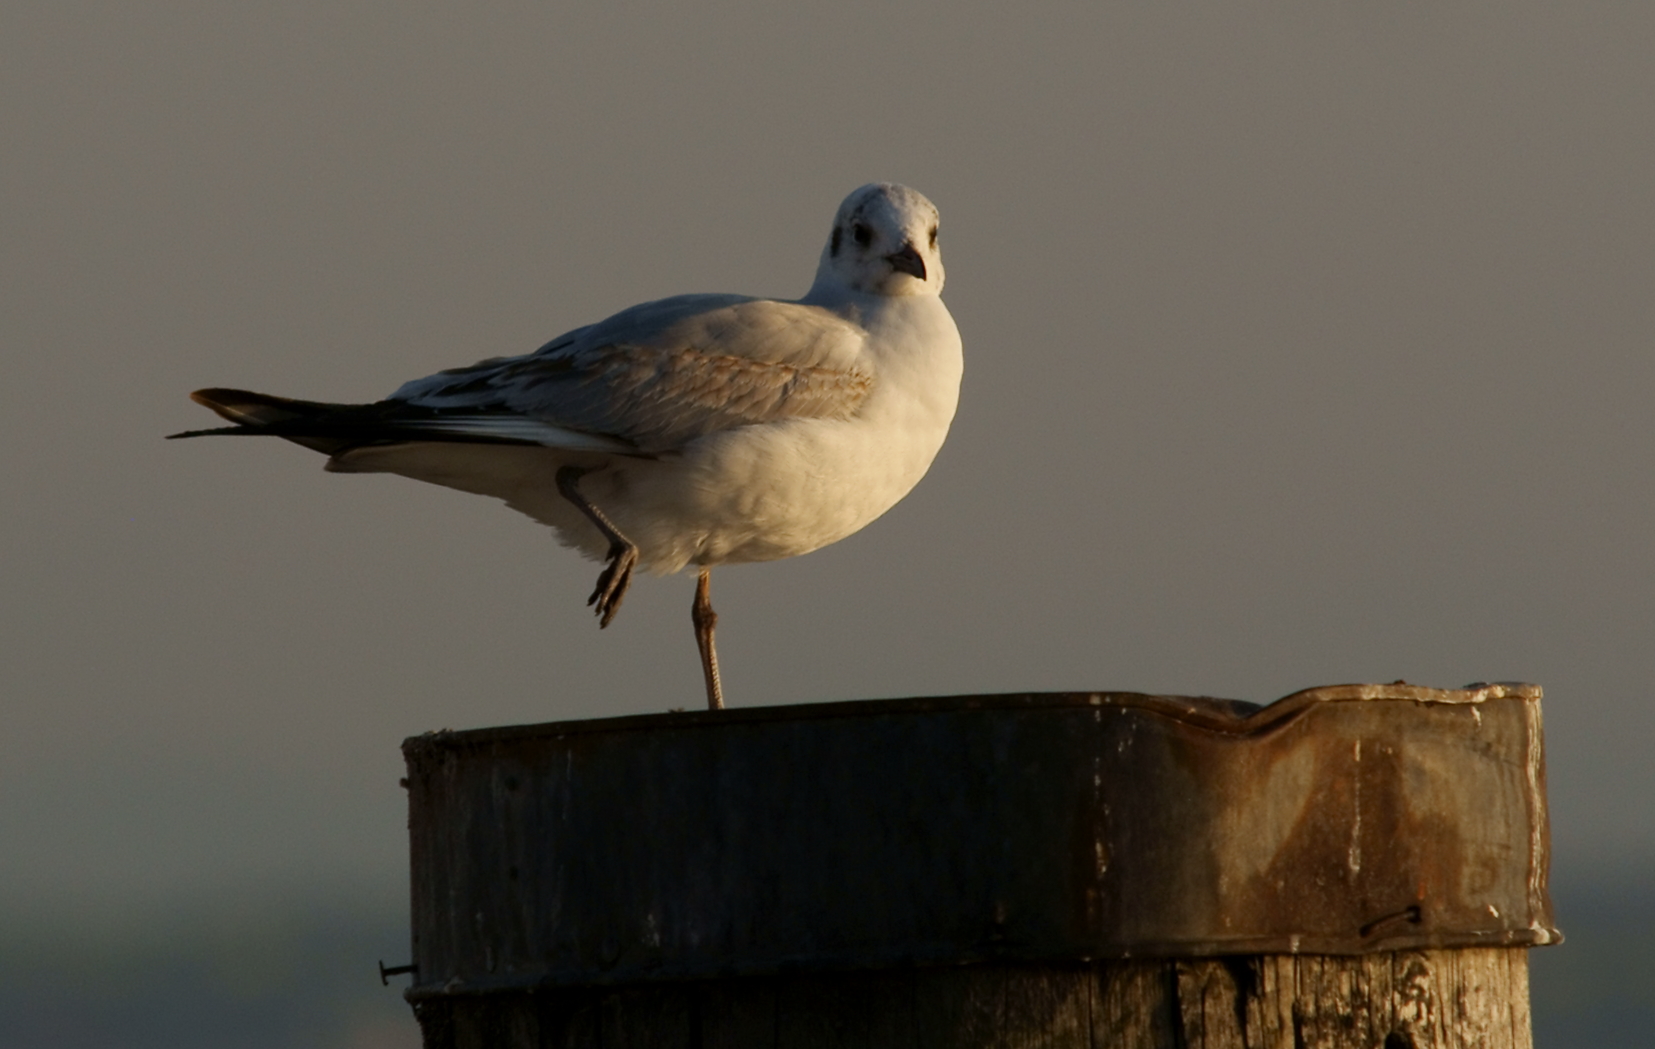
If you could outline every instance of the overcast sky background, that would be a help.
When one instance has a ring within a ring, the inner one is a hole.
[[[22,3],[0,8],[0,426],[0,704],[0,892],[14,907],[100,901],[117,910],[204,893],[232,899],[328,893],[401,900],[407,875],[399,740],[426,730],[646,712],[703,702],[688,612],[693,578],[640,579],[613,627],[601,633],[583,603],[597,570],[497,503],[396,478],[324,475],[321,457],[279,441],[162,442],[165,433],[214,423],[186,394],[216,384],[317,399],[372,400],[433,369],[521,351],[634,302],[692,290],[801,295],[841,197],[870,179],[913,184],[941,207],[948,302],[964,335],[968,369],[956,427],[927,480],[888,516],[839,545],[798,560],[714,573],[726,687],[732,705],[985,691],[1134,690],[1269,700],[1304,687],[1350,681],[1529,680],[1543,685],[1558,873],[1639,872],[1654,863],[1655,361],[1655,8],[1645,2],[1118,4],[841,3],[821,6],[381,2]]]

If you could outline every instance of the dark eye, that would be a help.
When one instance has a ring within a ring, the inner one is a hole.
[[[932,248],[936,248],[939,229],[934,225],[929,232],[929,241]]]
[[[861,247],[865,248],[870,245],[872,238],[872,232],[870,228],[864,224],[858,223],[852,227],[852,234],[857,244]]]

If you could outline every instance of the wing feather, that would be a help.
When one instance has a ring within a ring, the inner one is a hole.
[[[867,333],[847,319],[820,307],[735,296],[683,296],[637,306],[599,323],[570,333],[525,356],[492,359],[405,384],[391,398],[426,408],[516,412],[549,426],[617,437],[646,452],[668,450],[702,435],[734,427],[791,418],[845,418],[853,414],[872,388],[874,377],[860,354]]]

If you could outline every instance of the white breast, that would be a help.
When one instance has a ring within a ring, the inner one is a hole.
[[[730,430],[694,441],[679,455],[657,461],[617,460],[601,475],[592,475],[588,494],[640,548],[642,564],[651,571],[672,573],[690,564],[709,565],[778,559],[806,553],[848,536],[873,521],[906,495],[924,475],[944,441],[956,408],[963,365],[959,332],[939,298],[880,299],[862,319],[869,332],[864,365],[875,377],[875,386],[857,414],[847,419],[796,419]]]

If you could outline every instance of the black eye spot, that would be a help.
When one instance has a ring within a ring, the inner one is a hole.
[[[867,225],[860,223],[856,223],[852,228],[852,234],[858,246],[865,248],[870,245],[872,238],[872,231]]]
[[[843,229],[839,227],[835,227],[832,233],[830,243],[830,257],[837,257],[841,249]]]
[[[937,244],[938,234],[939,230],[937,226],[933,226],[929,232],[929,240],[931,248],[935,248]]]

